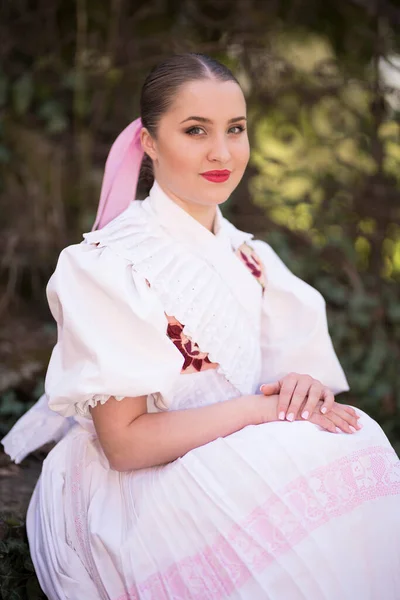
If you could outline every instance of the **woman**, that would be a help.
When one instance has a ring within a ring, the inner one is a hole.
[[[107,162],[96,225],[82,243],[64,249],[48,287],[48,300],[59,329],[46,379],[46,395],[3,441],[8,452],[18,460],[38,441],[62,437],[46,459],[29,507],[27,526],[31,552],[41,586],[50,599],[176,599],[394,600],[400,598],[400,463],[380,427],[364,413],[336,403],[333,394],[349,389],[327,331],[324,301],[318,292],[294,276],[267,245],[238,230],[222,217],[219,207],[238,185],[249,159],[245,99],[231,71],[204,55],[188,54],[166,60],[149,74],[142,91],[141,119],[131,124],[116,140]],[[143,150],[154,171],[155,182],[146,201],[133,202]],[[45,401],[58,415],[48,422]]]

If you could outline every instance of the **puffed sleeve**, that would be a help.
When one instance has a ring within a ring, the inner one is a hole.
[[[128,261],[116,255],[109,248],[83,243],[71,246],[62,251],[55,271],[48,284],[47,295],[51,312],[57,323],[58,339],[52,353],[45,381],[45,389],[50,408],[65,416],[79,415],[89,416],[89,406],[93,406],[99,401],[104,402],[111,396],[119,398],[156,394],[163,409],[169,408],[165,401],[182,367],[183,357],[166,335],[167,320],[160,302],[145,280],[136,274]]]
[[[328,329],[325,301],[318,291],[292,273],[269,245],[257,240],[253,245],[264,266],[267,283],[263,301],[261,336],[262,358],[262,370],[261,383],[267,383],[275,381],[291,372],[307,374],[319,380],[336,394],[349,389],[345,375],[336,355]]]

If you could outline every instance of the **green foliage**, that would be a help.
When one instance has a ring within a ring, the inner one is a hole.
[[[45,600],[46,598],[42,592],[38,583],[30,556],[24,521],[20,518],[12,515],[0,514],[0,600]]]
[[[33,404],[33,402],[25,402],[19,399],[15,389],[8,389],[7,391],[0,395],[0,438],[7,433],[7,432],[12,426]],[[39,397],[35,393],[33,397]]]

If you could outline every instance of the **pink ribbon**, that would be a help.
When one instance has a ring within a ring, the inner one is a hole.
[[[140,140],[140,132],[142,128],[142,123],[140,117],[125,128],[114,141],[107,158],[97,214],[92,230],[100,229],[124,211],[136,196],[136,190],[143,156],[143,152]]]

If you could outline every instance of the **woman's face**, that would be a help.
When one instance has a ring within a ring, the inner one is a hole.
[[[171,107],[160,120],[156,139],[151,138],[145,130],[142,136],[142,142],[145,150],[153,160],[155,177],[162,188],[174,199],[183,205],[194,204],[210,207],[224,202],[240,182],[249,159],[249,143],[246,128],[246,103],[239,85],[232,81],[223,82],[215,80],[206,79],[190,82],[181,87]]]

